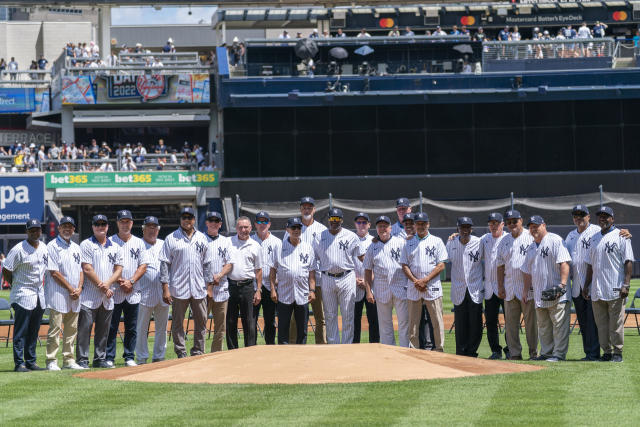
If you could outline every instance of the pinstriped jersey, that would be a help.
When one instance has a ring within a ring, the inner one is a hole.
[[[160,253],[162,250],[164,242],[162,239],[157,239],[153,245],[144,240],[143,241],[146,249],[147,269],[144,275],[138,281],[141,299],[140,304],[147,307],[154,307],[159,304],[166,306],[168,305],[162,301],[162,285],[160,279]]]
[[[216,239],[210,236],[206,236],[209,238],[209,247],[212,278],[209,280],[213,282],[213,276],[219,273],[225,265],[230,263],[233,264],[233,253],[234,249],[231,243],[231,239],[224,236],[218,235]],[[216,302],[221,302],[229,300],[228,280],[227,276],[223,276],[220,280],[218,285],[213,285],[213,300]]]
[[[403,224],[398,221],[392,225],[391,234],[393,236],[397,236],[401,238],[405,238],[406,240],[407,235],[405,230]]]
[[[394,295],[397,299],[406,300],[407,296],[407,279],[402,270],[400,259],[406,240],[397,236],[393,236],[387,242],[377,241],[369,246],[365,255],[364,262],[364,268],[373,272],[372,292],[373,292],[376,300],[384,304],[388,303]]]
[[[521,299],[524,288],[524,283],[523,274],[521,270],[522,264],[525,262],[527,251],[533,240],[533,238],[528,230],[524,229],[520,235],[515,239],[510,233],[503,237],[498,247],[497,266],[505,266],[504,280],[505,292],[506,293],[505,300],[510,301],[515,298]],[[531,288],[527,299],[533,299],[533,290]]]
[[[291,304],[295,301],[296,304],[301,305],[308,303],[309,287],[309,272],[314,270],[316,264],[315,255],[312,247],[307,243],[301,241],[298,245],[293,246],[288,238],[283,241],[280,249],[276,254],[272,267],[276,269],[278,300],[284,304]]]
[[[429,234],[421,239],[416,235],[406,242],[401,254],[400,264],[408,266],[414,276],[418,279],[424,278],[433,271],[437,264],[445,262],[448,257],[447,251],[444,244],[440,238]],[[428,282],[426,291],[419,291],[415,287],[413,283],[407,280],[407,300],[416,301],[421,299],[432,300],[442,297],[442,287],[439,274]]]
[[[542,301],[542,291],[553,287],[560,284],[560,264],[564,262],[571,262],[571,258],[566,248],[562,239],[559,235],[552,233],[547,233],[539,244],[534,241],[527,250],[526,258],[521,268],[523,272],[532,276],[532,283],[534,294],[535,306],[541,308],[546,308],[554,306],[560,302],[567,301],[568,293],[554,301]]]
[[[2,265],[2,267],[13,273],[12,280],[12,287],[10,293],[10,303],[16,303],[27,310],[33,310],[37,305],[39,297],[41,306],[45,308],[45,297],[43,283],[44,275],[48,262],[48,252],[46,246],[43,242],[39,242],[38,247],[35,248],[29,244],[27,239],[13,246]]]
[[[319,258],[320,270],[332,273],[337,273],[355,269],[355,262],[358,256],[364,255],[358,236],[354,233],[342,227],[336,235],[331,234],[328,229],[322,232],[319,241],[315,243],[314,250],[316,257]]]
[[[326,226],[315,220],[308,226],[302,224],[302,233],[300,238],[302,241],[307,243],[313,248],[315,242],[319,241],[321,233],[325,230],[327,230]],[[319,259],[315,257],[316,261],[316,265],[314,269],[316,270],[316,287],[321,287],[321,275],[319,267]],[[283,239],[284,241],[289,237],[288,232],[285,232]]]
[[[143,240],[137,237],[132,235],[129,240],[124,242],[117,234],[110,237],[112,242],[121,248],[123,261],[122,279],[128,280],[132,278],[139,267],[149,262],[147,258],[148,253],[147,248]],[[140,283],[135,283],[131,293],[125,294],[120,285],[115,289],[113,298],[115,304],[121,304],[125,299],[131,304],[136,304],[140,302],[141,298],[140,287]]]
[[[105,244],[101,245],[94,236],[93,236],[80,243],[81,253],[81,262],[84,264],[91,264],[98,278],[102,281],[108,280],[113,274],[114,270],[117,265],[123,266],[122,252],[120,247],[116,245],[107,237]],[[113,297],[109,298],[85,275],[83,289],[80,300],[82,305],[90,309],[95,309],[103,305],[108,310],[112,310],[114,306]],[[119,286],[117,281],[110,286],[112,290]]]
[[[614,300],[620,298],[620,288],[624,282],[625,274],[625,261],[634,261],[634,257],[630,239],[621,238],[619,229],[614,227],[604,236],[600,231],[591,237],[591,245],[587,262],[592,266],[593,272],[593,276],[590,291],[590,296],[593,301],[603,300],[608,301]]]
[[[268,279],[270,268],[274,263],[277,252],[282,248],[282,241],[270,232],[269,235],[264,241],[255,233],[250,237],[262,246],[262,262],[263,276],[262,285],[270,290],[270,282]]]
[[[355,260],[355,274],[357,279],[364,279],[364,263],[357,258]],[[359,240],[363,250],[366,254],[367,250],[371,244],[373,239],[371,235],[367,234],[363,237],[358,236]],[[365,290],[359,287],[356,287],[356,294],[355,301],[360,301],[365,295]]]
[[[202,299],[207,296],[205,279],[211,278],[210,267],[210,257],[208,251],[208,239],[206,235],[196,229],[190,238],[179,228],[166,237],[160,255],[160,261],[169,264],[169,289],[172,297],[180,299]]]
[[[572,297],[577,298],[581,292],[586,278],[587,264],[591,242],[590,241],[593,235],[600,232],[600,227],[590,224],[581,234],[575,229],[568,234],[565,240],[565,245],[569,252],[572,259],[571,266],[571,270],[572,284],[571,282]]]
[[[507,233],[503,231],[503,234],[495,239],[491,233],[487,233],[481,237],[481,241],[483,249],[484,271],[484,288],[485,290],[484,295],[485,299],[490,299],[494,294],[498,296],[497,271],[497,258],[498,254],[497,251],[499,244]]]
[[[77,289],[79,285],[80,275],[82,271],[81,261],[80,246],[71,240],[68,244],[61,236],[59,236],[47,244],[47,249],[49,253],[47,271],[45,275],[45,290],[47,307],[61,313],[75,312],[79,312],[80,308],[80,299],[72,300],[67,289],[58,283],[53,277],[51,271],[57,271],[65,278],[72,288]]]
[[[451,275],[451,299],[454,305],[461,305],[468,290],[472,300],[477,304],[481,303],[484,295],[483,272],[482,260],[484,256],[481,239],[475,236],[471,236],[469,241],[465,244],[461,244],[459,236],[447,242],[447,251],[452,268]]]

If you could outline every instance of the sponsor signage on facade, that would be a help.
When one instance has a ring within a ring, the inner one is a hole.
[[[43,219],[45,202],[44,199],[44,176],[4,176],[0,178],[0,224],[4,225],[19,224],[24,224],[30,219]]]
[[[219,177],[217,171],[155,171],[151,172],[112,172],[46,173],[46,188],[72,188],[125,187],[215,187],[219,185],[218,181]]]

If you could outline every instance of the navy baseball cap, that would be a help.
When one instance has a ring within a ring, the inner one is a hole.
[[[358,212],[354,218],[354,221],[358,219],[359,218],[363,218],[367,220],[368,221],[370,221],[370,219],[367,213],[362,212]]]
[[[488,222],[492,221],[503,222],[503,215],[497,212],[493,212],[489,214],[488,218]]]
[[[32,228],[40,228],[42,227],[41,222],[37,219],[31,219],[26,222],[26,229],[28,230]]]
[[[473,226],[473,222],[471,218],[470,217],[462,216],[464,217],[459,217],[457,220],[457,225],[460,226],[465,225],[469,225]]]
[[[579,204],[572,208],[572,214],[584,213],[585,215],[589,215],[589,211],[586,205]]]
[[[415,214],[413,213],[409,213],[405,214],[402,220],[402,222],[409,221],[414,221]]]
[[[544,219],[540,216],[538,215],[534,215],[530,217],[527,223],[527,226],[534,224],[540,225],[545,223]]]
[[[216,211],[211,211],[206,213],[206,218],[207,220],[216,219],[222,220],[222,217],[220,213]]]
[[[415,213],[413,216],[413,220],[416,222],[429,222],[429,218],[426,212],[420,212],[419,213]]]
[[[329,217],[336,217],[343,218],[343,212],[338,208],[333,208],[329,210]]]
[[[270,216],[268,212],[264,211],[260,211],[255,215],[255,219],[257,220],[260,218],[264,218],[270,221]]]
[[[408,199],[404,197],[403,197],[396,199],[396,207],[409,207],[410,205],[410,203]]]
[[[67,223],[71,224],[75,227],[76,226],[75,221],[72,217],[68,216],[64,216],[60,219],[59,224],[60,225],[67,224]]]
[[[517,210],[509,210],[505,212],[505,218],[508,219],[518,219],[522,218],[520,212]]]
[[[604,214],[614,217],[614,213],[613,209],[607,206],[602,206],[597,212],[597,214],[598,216]]]
[[[119,210],[117,214],[117,220],[128,219],[133,220],[132,213],[128,210]]]
[[[303,225],[300,218],[296,217],[292,217],[287,220],[286,228],[291,228],[297,226],[303,227],[301,226]]]
[[[95,215],[92,219],[92,224],[96,224],[99,222],[107,222],[108,224],[108,220],[106,216],[101,214],[97,214],[99,215]]]
[[[144,225],[151,224],[159,225],[159,221],[157,217],[153,216],[146,216],[144,220]]]
[[[315,199],[309,196],[303,196],[300,201],[300,205],[305,204],[310,204],[315,206]]]
[[[391,224],[390,218],[388,216],[382,215],[377,218],[375,223],[376,225],[381,222],[386,222],[387,224]]]
[[[185,214],[194,216],[195,218],[195,212],[193,208],[189,206],[185,207],[183,207],[180,212],[180,215],[185,215]]]

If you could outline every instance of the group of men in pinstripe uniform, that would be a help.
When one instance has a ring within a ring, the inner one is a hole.
[[[519,338],[520,316],[524,317],[530,359],[556,361],[566,359],[569,327],[569,295],[573,298],[583,334],[585,360],[622,360],[624,300],[628,294],[633,255],[628,231],[615,228],[613,209],[604,206],[597,212],[599,227],[589,225],[589,209],[579,204],[571,211],[577,228],[565,240],[546,230],[545,220],[536,214],[528,219],[526,230],[520,212],[511,209],[504,214],[509,233],[503,232],[503,215],[491,212],[488,222],[490,232],[480,238],[472,235],[473,220],[465,216],[457,219],[457,231],[446,243],[430,233],[427,213],[412,213],[406,197],[395,202],[399,221],[393,225],[386,215],[375,219],[375,237],[369,235],[370,218],[362,211],[353,218],[357,234],[343,228],[343,211],[333,208],[329,210],[328,228],[314,220],[315,200],[309,196],[300,199],[301,217],[289,218],[283,241],[271,234],[269,212],[257,212],[255,220],[257,232],[251,236],[251,219],[242,216],[236,220],[236,235],[230,238],[219,235],[223,217],[217,212],[206,213],[207,234],[195,229],[195,211],[188,206],[180,212],[180,227],[163,241],[158,238],[159,225],[157,217],[145,217],[142,239],[132,235],[133,217],[128,209],[117,212],[117,233],[108,238],[108,220],[103,214],[92,217],[93,236],[78,245],[70,240],[75,230],[75,219],[63,216],[58,225],[59,236],[46,246],[39,242],[42,227],[38,219],[27,222],[27,239],[13,248],[3,266],[3,277],[12,284],[11,299],[15,314],[14,347],[15,371],[42,370],[36,363],[35,345],[44,308],[50,309],[46,358],[48,370],[56,370],[60,334],[63,338],[63,368],[88,369],[90,335],[94,329],[93,367],[110,368],[114,366],[116,342],[122,315],[125,366],[148,362],[147,334],[151,316],[158,331],[165,331],[171,305],[173,318],[171,330],[177,357],[187,357],[183,320],[189,307],[194,321],[194,342],[190,355],[203,354],[208,313],[212,313],[215,324],[212,352],[221,350],[225,332],[229,349],[237,348],[237,318],[242,317],[245,346],[255,345],[258,310],[263,309],[265,342],[274,345],[277,330],[277,344],[305,344],[310,302],[316,322],[316,343],[358,343],[363,306],[368,310],[370,341],[395,346],[394,308],[397,316],[399,345],[424,349],[423,340],[433,350],[444,351],[444,329],[440,275],[447,260],[452,265],[452,295],[456,333],[456,354],[476,357],[483,331],[483,300],[491,358],[522,359]],[[166,334],[156,334],[152,362],[165,359]],[[497,337],[499,307],[504,309],[507,347],[501,348]],[[556,292],[553,298],[544,298],[550,288]]]

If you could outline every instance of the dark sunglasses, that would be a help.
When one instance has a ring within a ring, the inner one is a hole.
[[[359,221],[355,221],[355,223],[361,225],[365,225],[369,223],[369,222],[365,220],[361,220]]]
[[[107,223],[105,222],[99,222],[101,223],[97,223],[93,224],[94,226],[99,227],[107,226]]]
[[[505,221],[507,225],[508,224],[516,224],[518,223],[518,219],[509,219]]]
[[[193,215],[184,215],[179,219],[184,220],[191,220],[195,218]]]
[[[218,223],[222,222],[221,221],[220,219],[216,218],[212,219],[208,219],[209,222]]]
[[[297,225],[289,227],[290,228],[293,230],[300,230],[303,228],[300,226]]]
[[[255,223],[258,224],[267,224],[270,222],[266,220],[256,220]]]

